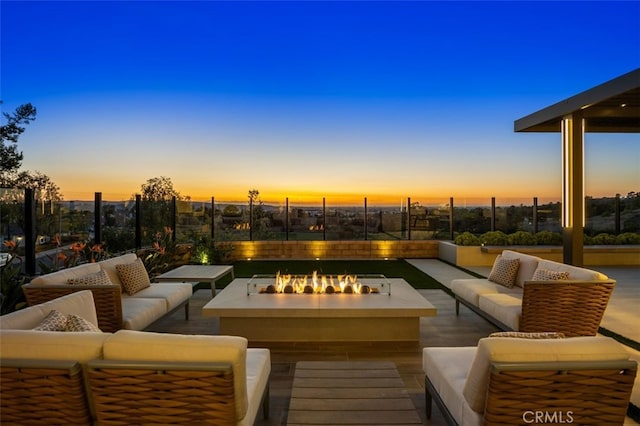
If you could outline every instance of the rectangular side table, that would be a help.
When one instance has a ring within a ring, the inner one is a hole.
[[[201,288],[201,283],[210,283],[213,298],[216,294],[216,282],[224,276],[230,274],[233,281],[234,277],[234,270],[232,265],[184,265],[155,277],[155,281],[160,282],[168,282],[172,281],[187,282],[194,282],[193,291],[196,291]]]

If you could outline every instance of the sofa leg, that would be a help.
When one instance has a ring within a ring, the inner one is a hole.
[[[426,419],[430,419],[432,414],[432,397],[426,385],[426,376],[425,378],[425,409]]]
[[[270,406],[269,399],[270,401],[270,396],[269,385],[267,385],[266,389],[265,387],[265,392],[263,396],[263,415],[264,419],[268,419],[269,418]]]
[[[189,303],[188,301],[185,305],[185,319],[188,320],[189,320]]]
[[[457,299],[456,302],[455,302],[456,304],[455,306],[456,316],[460,315],[459,314],[460,303]]]

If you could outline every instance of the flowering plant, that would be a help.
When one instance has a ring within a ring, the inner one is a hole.
[[[12,312],[25,306],[26,302],[21,287],[26,281],[26,277],[23,273],[23,259],[17,253],[17,243],[12,240],[6,240],[3,245],[7,251],[0,254],[0,279],[1,283],[0,290],[0,315]]]

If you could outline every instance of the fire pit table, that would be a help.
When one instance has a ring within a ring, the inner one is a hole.
[[[235,279],[202,309],[203,316],[219,317],[221,334],[240,335],[252,341],[272,342],[347,341],[419,341],[420,317],[436,316],[436,308],[403,279],[383,277],[389,291],[377,291],[366,294],[336,292],[332,294],[313,292],[292,293],[260,291],[263,286],[254,286],[255,280],[248,278]]]

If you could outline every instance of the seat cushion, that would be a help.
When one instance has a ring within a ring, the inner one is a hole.
[[[426,375],[447,408],[458,424],[481,424],[482,417],[470,410],[463,396],[463,388],[476,351],[476,347],[431,347],[423,349],[423,369]]]
[[[519,330],[519,322],[522,311],[522,301],[521,297],[515,297],[511,295],[498,293],[496,294],[486,294],[479,297],[479,308],[486,313],[508,327],[513,330]]]
[[[123,328],[130,330],[142,330],[167,313],[166,300],[159,298],[136,298],[130,297],[128,298],[122,298]]]
[[[122,296],[123,299],[132,298],[157,298],[165,300],[167,312],[178,306],[187,300],[192,296],[193,288],[190,283],[153,283],[148,287],[143,289],[131,296],[125,293]]]
[[[463,391],[464,397],[473,410],[479,413],[484,412],[491,362],[530,362],[577,361],[617,361],[629,359],[629,355],[624,346],[609,337],[596,336],[560,339],[486,338],[480,339]]]
[[[238,419],[244,418],[246,414],[248,405],[247,386],[247,339],[235,336],[183,335],[123,330],[119,330],[106,341],[104,347],[104,359],[111,360],[151,361],[206,362],[228,362],[232,364],[234,376],[234,388],[236,392],[236,412]]]
[[[240,425],[252,426],[254,423],[261,405],[262,397],[266,388],[268,385],[271,368],[270,350],[261,348],[249,348],[247,351],[247,365],[246,369],[247,379],[248,408],[245,416],[239,424]]]
[[[486,279],[456,279],[451,281],[451,289],[455,295],[471,303],[475,306],[479,306],[479,297],[482,295],[500,293],[502,289],[508,290],[507,288],[499,284],[489,281]]]

